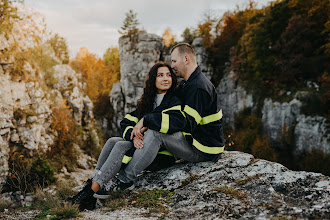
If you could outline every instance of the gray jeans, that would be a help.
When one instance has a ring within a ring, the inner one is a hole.
[[[191,145],[187,142],[181,132],[178,132],[170,135],[161,133],[157,131],[152,130],[148,129],[143,139],[144,145],[142,149],[136,149],[132,158],[126,168],[120,171],[118,176],[119,180],[126,183],[132,181],[136,179],[137,175],[150,165],[155,158],[161,146],[165,147],[165,148],[175,156],[183,159],[190,162],[200,162],[208,160],[198,154],[193,150]]]
[[[93,177],[93,180],[97,182],[101,187],[104,187],[107,183],[108,185],[110,180],[118,173],[120,169],[122,164],[122,160],[126,152],[132,147],[133,147],[133,143],[128,141],[124,141],[122,138],[118,137],[113,137],[108,139],[103,148],[100,154]]]

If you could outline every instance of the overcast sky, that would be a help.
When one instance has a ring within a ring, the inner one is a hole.
[[[173,34],[179,38],[186,26],[196,28],[198,24],[206,13],[216,15],[220,17],[226,10],[234,10],[237,5],[244,9],[248,4],[249,0],[144,0],[42,0],[25,0],[24,4],[39,12],[44,16],[48,28],[66,39],[69,47],[71,57],[75,56],[81,47],[87,47],[90,52],[102,57],[107,48],[118,46],[119,30],[123,22],[126,13],[131,9],[137,13],[137,17],[140,23],[139,28],[155,34],[162,35],[166,28],[171,28]],[[271,0],[256,0],[258,8],[268,5]]]

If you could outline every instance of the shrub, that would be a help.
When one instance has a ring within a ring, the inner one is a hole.
[[[53,109],[53,118],[51,126],[57,133],[57,138],[54,144],[47,152],[47,156],[51,159],[51,163],[53,163],[55,167],[60,168],[64,166],[71,170],[76,166],[77,162],[77,156],[73,146],[78,142],[78,127],[76,123],[72,117],[71,109],[65,103],[67,101],[63,100],[62,104]]]
[[[302,156],[301,169],[304,170],[308,171],[319,172],[325,175],[330,176],[330,154],[323,153],[322,151],[314,148],[310,149],[312,150],[306,152],[304,156]]]
[[[39,155],[35,158],[36,157],[30,157],[26,151],[18,152],[14,150],[10,153],[9,164],[9,175],[7,179],[7,183],[11,190],[17,190],[21,191],[24,196],[28,192],[32,192],[36,190],[36,186],[40,186],[43,187],[55,182],[57,180],[54,176],[54,168],[50,164],[48,160],[44,159]]]
[[[47,159],[42,159],[39,154],[38,157],[36,160],[32,162],[31,171],[30,169],[31,182],[35,185],[37,184],[43,187],[56,182],[56,178],[54,176],[54,168],[52,167]]]

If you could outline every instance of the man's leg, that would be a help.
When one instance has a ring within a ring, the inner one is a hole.
[[[192,148],[191,144],[188,143],[181,132],[177,132],[171,135],[160,133],[159,134],[161,141],[162,146],[163,146],[175,156],[190,162],[200,162],[208,160],[206,159],[195,152]]]
[[[159,135],[161,133],[149,129],[146,133],[143,138],[144,145],[142,149],[136,149],[133,155],[132,159],[128,164],[125,169],[121,170],[119,173],[118,179],[123,183],[127,183],[135,180],[138,174],[140,173],[150,165],[153,161],[157,155],[158,152],[160,148],[161,142]]]

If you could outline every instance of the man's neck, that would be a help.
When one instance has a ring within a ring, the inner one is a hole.
[[[197,66],[198,65],[191,65],[193,66],[189,66],[187,69],[187,71],[184,77],[183,77],[186,82],[195,70],[196,70]]]

